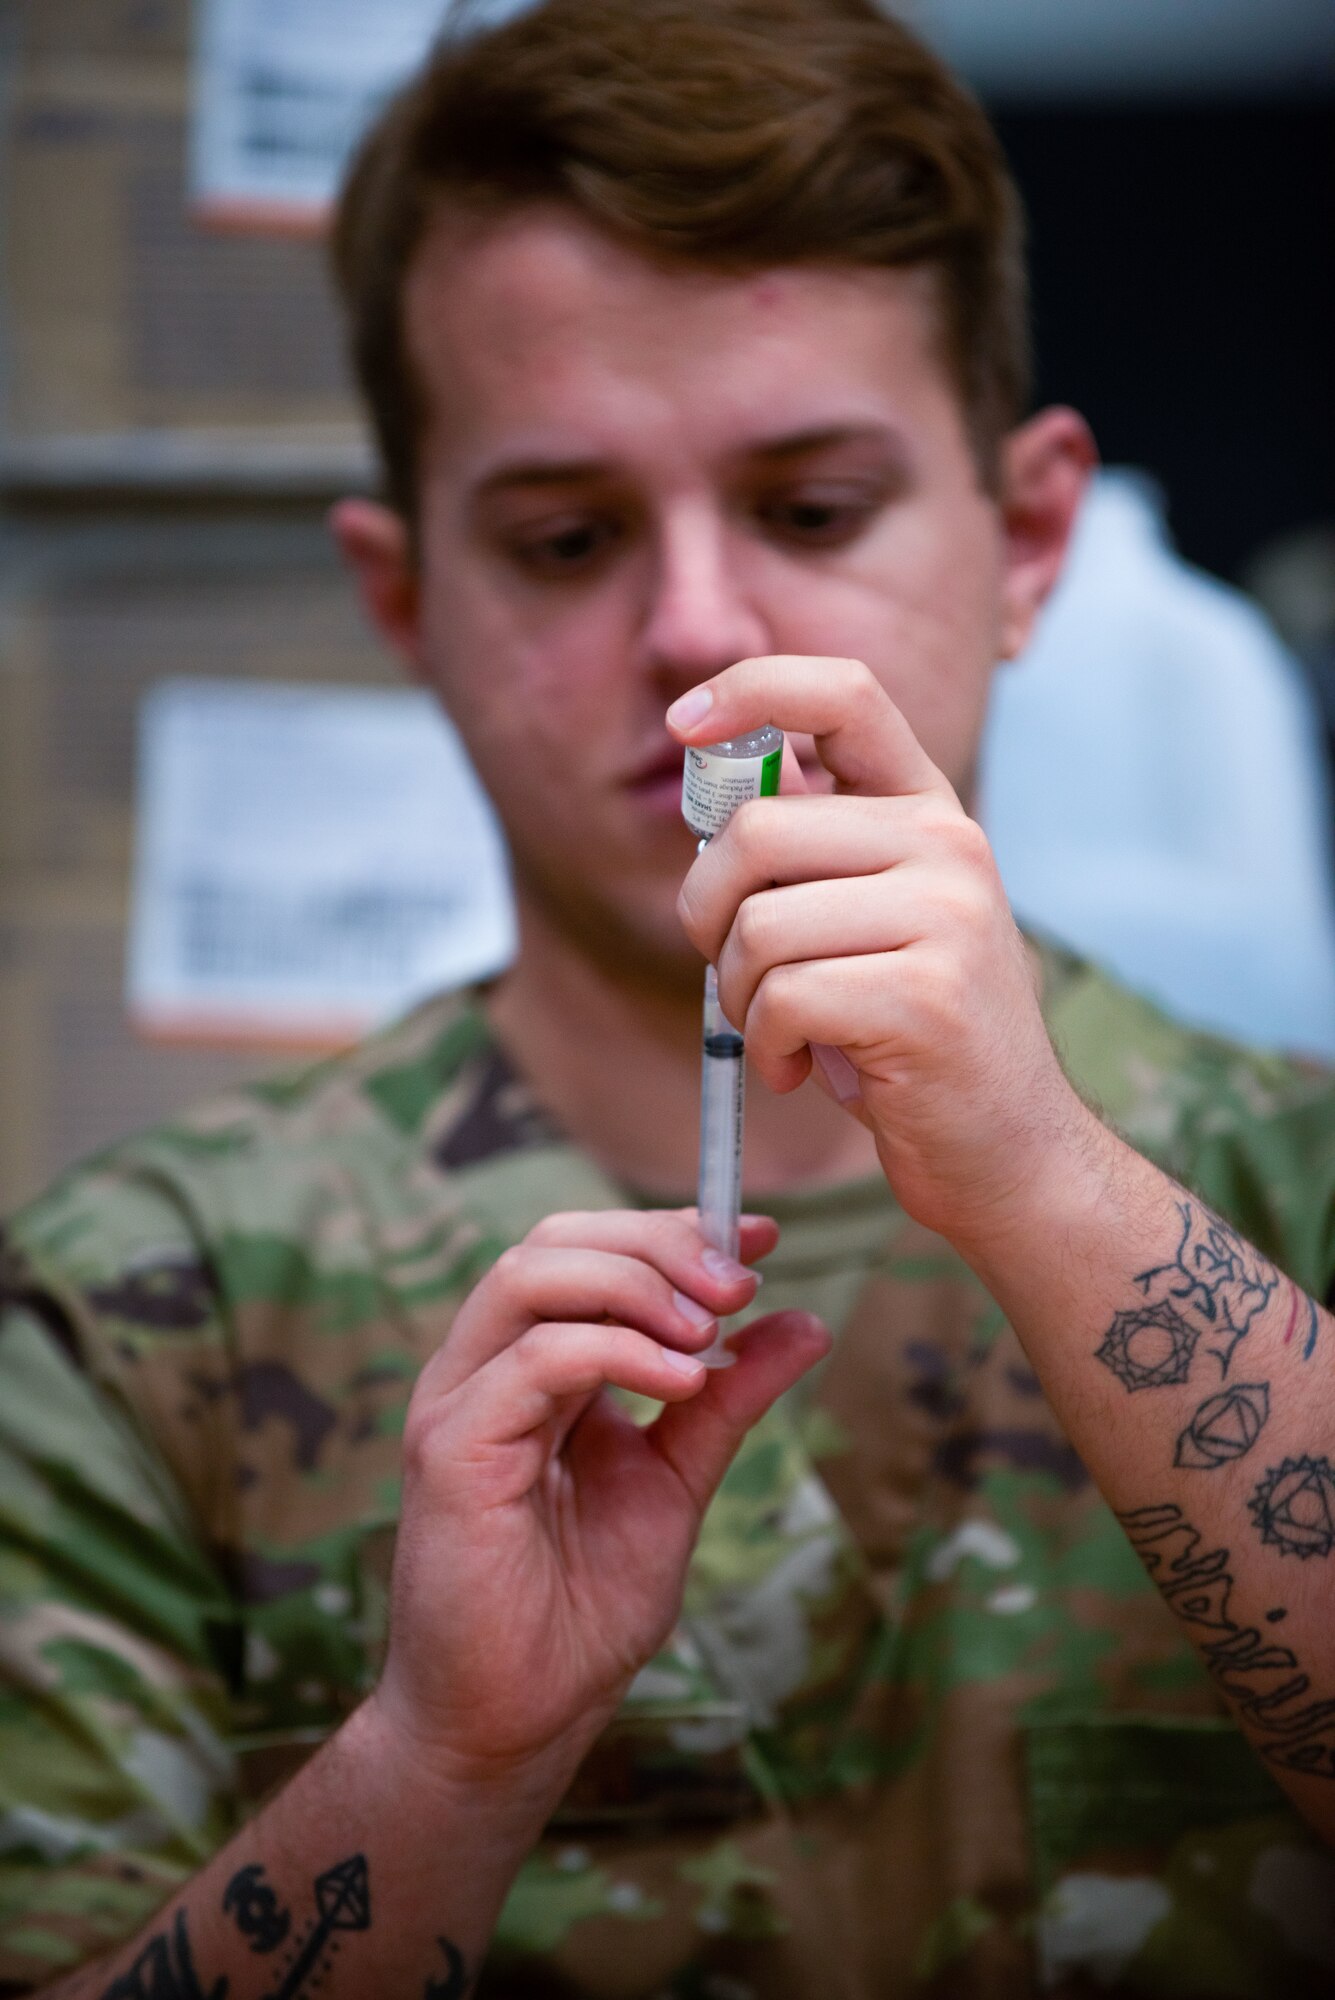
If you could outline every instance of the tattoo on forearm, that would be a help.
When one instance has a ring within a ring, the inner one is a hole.
[[[340,1948],[338,1933],[369,1930],[371,1917],[367,1863],[363,1854],[356,1853],[318,1877],[314,1885],[317,1912],[297,1940],[280,1981],[264,1996],[264,2000],[294,2000],[319,1980]]]
[[[1284,1338],[1284,1346],[1290,1345],[1300,1321],[1304,1322],[1304,1338],[1301,1357],[1305,1362],[1310,1358],[1316,1344],[1319,1322],[1316,1302],[1290,1283],[1291,1301]]]
[[[1227,1373],[1234,1351],[1278,1287],[1279,1275],[1271,1264],[1243,1242],[1225,1221],[1189,1198],[1176,1204],[1183,1231],[1174,1260],[1137,1274],[1135,1282],[1147,1298],[1157,1281],[1163,1281],[1167,1297],[1175,1301],[1184,1312],[1192,1310],[1203,1323],[1209,1349],[1220,1362],[1221,1375]]]
[[[290,1912],[279,1905],[278,1897],[266,1880],[263,1866],[252,1865],[239,1870],[229,1882],[223,1898],[223,1911],[233,1917],[239,1932],[248,1939],[252,1952],[266,1955],[282,1944],[288,1935],[291,1924]]]
[[[1130,1391],[1179,1383],[1187,1380],[1199,1334],[1172,1306],[1164,1303],[1116,1314],[1096,1354]]]
[[[1174,1258],[1138,1273],[1134,1282],[1147,1303],[1115,1314],[1094,1354],[1131,1392],[1181,1384],[1190,1378],[1198,1347],[1213,1355],[1225,1377],[1238,1346],[1283,1283],[1292,1294],[1283,1344],[1290,1345],[1301,1326],[1305,1361],[1315,1347],[1319,1323],[1316,1304],[1245,1243],[1223,1220],[1186,1196],[1176,1204],[1182,1232]],[[1183,1469],[1210,1470],[1236,1461],[1252,1450],[1270,1415],[1270,1384],[1262,1382],[1235,1383],[1203,1400],[1177,1438],[1173,1463]],[[1335,1512],[1291,1529],[1287,1511],[1288,1486],[1281,1482],[1276,1503],[1258,1497],[1251,1505],[1264,1539],[1290,1550],[1326,1553],[1335,1545]],[[1306,1460],[1292,1482],[1305,1493],[1326,1490]]]
[[[1328,1556],[1335,1547],[1335,1468],[1327,1457],[1285,1458],[1280,1465],[1269,1470],[1256,1489],[1249,1506],[1263,1542],[1302,1559]]]
[[[1244,1456],[1252,1448],[1269,1415],[1269,1393],[1267,1384],[1236,1384],[1202,1403],[1178,1438],[1173,1463],[1189,1469],[1213,1469]]]
[[[1256,1626],[1243,1626],[1230,1610],[1234,1583],[1229,1552],[1222,1547],[1202,1552],[1202,1538],[1175,1504],[1167,1503],[1136,1509],[1118,1516],[1132,1543],[1171,1609],[1191,1630],[1215,1682],[1259,1737],[1262,1756],[1277,1766],[1313,1776],[1335,1779],[1335,1699],[1306,1700],[1313,1684],[1290,1647],[1272,1643]],[[1335,1489],[1335,1470],[1324,1460],[1287,1462],[1271,1478],[1280,1477],[1300,1463],[1323,1466],[1324,1476]],[[1279,1624],[1287,1614],[1284,1606],[1276,1606],[1263,1615],[1268,1624]]]
[[[177,1909],[170,1929],[152,1938],[127,1972],[116,1978],[102,1993],[99,2000],[227,2000],[229,1982],[224,1976],[207,1989],[201,1985],[195,1970],[184,1909]]]
[[[467,1970],[463,1955],[449,1939],[442,1936],[437,1938],[437,1943],[445,1958],[445,1977],[439,1980],[429,1977],[424,1986],[422,2000],[463,2000],[472,1987],[473,1981]]]
[[[263,2000],[297,2000],[320,1982],[339,1947],[338,1932],[367,1930],[371,1923],[367,1863],[359,1852],[319,1876],[313,1884],[317,1911],[294,1944],[276,1985],[270,1988]],[[171,1928],[153,1937],[127,1973],[119,1976],[100,1996],[100,2000],[228,2000],[230,1981],[224,1976],[205,1989],[195,1970],[184,1909],[176,1911]],[[222,1907],[256,1951],[274,1950],[289,1936],[290,1913],[280,1908],[260,1866],[239,1870],[225,1888]]]

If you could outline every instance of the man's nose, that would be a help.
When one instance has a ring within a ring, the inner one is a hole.
[[[738,661],[772,650],[764,616],[750,593],[727,522],[704,510],[692,510],[665,524],[657,542],[641,635],[644,664],[666,682],[693,684]]]

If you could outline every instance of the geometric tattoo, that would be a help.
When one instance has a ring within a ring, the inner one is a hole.
[[[1174,1462],[1179,1468],[1212,1469],[1242,1457],[1251,1449],[1268,1417],[1268,1387],[1263,1384],[1236,1384],[1202,1404],[1178,1439]]]
[[[296,1943],[283,1976],[264,2000],[293,2000],[307,1988],[308,1980],[317,1983],[331,1956],[339,1950],[336,1932],[367,1930],[371,1923],[368,1875],[365,1857],[358,1852],[318,1877],[314,1885],[317,1913]]]
[[[1328,1458],[1304,1456],[1285,1460],[1260,1482],[1249,1505],[1264,1542],[1303,1559],[1328,1556],[1335,1547],[1335,1467]]]
[[[338,1945],[337,1930],[371,1930],[372,1908],[364,1854],[352,1854],[316,1879],[316,1914],[293,1946],[279,1981],[263,2000],[295,2000],[319,1984]],[[99,2000],[227,2000],[231,1982],[222,1977],[206,1989],[195,1970],[184,1909],[177,1911],[170,1930],[150,1939],[132,1966],[104,1990]],[[257,1952],[275,1951],[287,1935],[292,1921],[264,1879],[264,1868],[241,1868],[225,1888],[222,1906]]]
[[[1194,1351],[1200,1334],[1167,1302],[1116,1314],[1100,1347],[1096,1351],[1097,1357],[1121,1380],[1129,1391],[1179,1383],[1187,1380]]]

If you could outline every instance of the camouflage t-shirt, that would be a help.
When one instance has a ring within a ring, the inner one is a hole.
[[[705,1523],[678,1632],[642,1675],[518,1879],[502,1915],[481,1993],[715,2000],[1109,1994],[1272,1996],[1329,1993],[1335,1969],[1335,1869],[1226,1718],[1202,1668],[1056,1424],[1011,1329],[949,1246],[902,1216],[880,1180],[765,1203],[783,1225],[762,1304],[813,1306],[837,1329],[835,1351],[749,1437]],[[5,1239],[0,1364],[0,1994],[26,1992],[133,1931],[347,1715],[377,1674],[399,1492],[398,1441],[411,1383],[479,1274],[545,1212],[634,1201],[550,1127],[464,999],[443,999],[344,1057],[219,1101],[90,1161],[17,1219]],[[1335,1098],[1329,1081],[1186,1032],[1074,960],[1047,953],[1045,1011],[1072,1078],[1137,1145],[1197,1188],[1302,1285],[1324,1297],[1335,1275]]]

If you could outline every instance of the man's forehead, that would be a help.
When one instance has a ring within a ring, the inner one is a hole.
[[[435,221],[410,271],[405,298],[408,349],[435,430],[470,434],[490,418],[522,425],[563,410],[578,423],[587,415],[634,421],[636,399],[699,402],[722,411],[734,404],[743,430],[750,424],[749,402],[772,438],[857,421],[857,392],[934,364],[934,298],[929,273],[845,266],[797,265],[745,272],[650,257],[613,239],[574,213],[551,204],[484,220],[445,211]],[[846,410],[820,409],[822,382],[848,378],[852,399]]]

